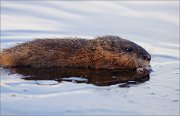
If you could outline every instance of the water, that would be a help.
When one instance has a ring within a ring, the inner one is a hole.
[[[142,83],[148,81],[150,78],[149,72],[144,71],[144,73],[137,73],[137,71],[127,70],[111,70],[103,69],[99,70],[91,69],[85,69],[65,68],[32,68],[24,67],[22,68],[15,68],[7,69],[3,68],[0,70],[6,70],[11,74],[18,74],[22,75],[22,79],[29,80],[54,80],[60,83],[65,81],[69,82],[82,83],[92,84],[98,86],[107,86],[123,83],[123,87],[129,86],[129,83]]]
[[[50,37],[54,38],[72,36],[91,38],[96,36],[107,35],[116,35],[128,39],[137,43],[150,52],[152,56],[151,66],[154,71],[150,75],[150,80],[139,84],[133,84],[131,83],[125,87],[119,84],[112,84],[108,86],[98,86],[91,83],[78,83],[63,81],[60,84],[58,81],[50,80],[24,80],[22,75],[18,73],[11,73],[5,69],[0,68],[1,78],[1,115],[16,114],[20,114],[24,115],[29,114],[98,114],[115,114],[154,115],[179,115],[179,94],[180,90],[179,85],[179,16],[179,1],[134,1],[114,1],[110,2],[106,1],[79,1],[75,2],[71,1],[50,1],[52,2],[44,1],[1,1],[1,49],[8,48],[17,44],[37,38],[46,38]],[[84,79],[76,77],[76,80],[82,80]]]

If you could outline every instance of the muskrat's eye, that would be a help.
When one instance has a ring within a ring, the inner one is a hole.
[[[126,51],[128,52],[132,52],[133,49],[131,48],[127,48]]]

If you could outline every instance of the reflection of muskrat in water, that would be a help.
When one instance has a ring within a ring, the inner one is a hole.
[[[53,39],[39,39],[29,42],[24,43],[9,49],[5,49],[1,54],[0,65],[4,67],[26,67],[26,66],[35,68],[39,68],[62,67],[84,68],[107,69],[134,69],[146,67],[149,67],[149,63],[151,58],[150,54],[144,49],[138,45],[130,41],[121,38],[116,36],[102,36],[95,39],[90,40],[75,38]]]

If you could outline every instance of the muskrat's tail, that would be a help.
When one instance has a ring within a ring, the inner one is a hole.
[[[12,62],[12,56],[10,54],[6,54],[0,53],[0,67],[9,67],[13,65]]]

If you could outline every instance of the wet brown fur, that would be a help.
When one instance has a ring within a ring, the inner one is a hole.
[[[0,55],[0,65],[6,67],[20,67],[27,66],[35,68],[39,68],[64,67],[85,68],[106,69],[135,69],[138,67],[140,67],[137,62],[137,52],[129,54],[124,51],[123,52],[123,48],[132,44],[134,45],[132,46],[138,46],[138,45],[134,43],[116,36],[104,36],[89,40],[85,39],[73,38],[50,39],[39,39],[21,44],[12,48],[3,50],[3,51]],[[122,44],[124,44],[123,46],[122,48]],[[128,45],[125,44],[128,43]]]

